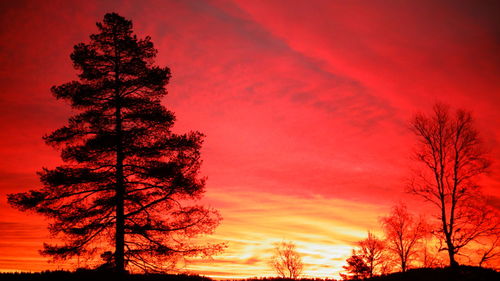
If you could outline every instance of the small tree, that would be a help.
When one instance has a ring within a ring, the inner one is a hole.
[[[471,242],[489,232],[488,222],[481,212],[482,207],[474,204],[479,193],[477,182],[477,177],[486,172],[490,164],[482,147],[478,132],[475,128],[471,113],[464,110],[457,110],[454,114],[450,114],[449,107],[441,104],[435,104],[433,114],[429,115],[418,113],[411,122],[412,130],[417,137],[419,144],[415,157],[421,168],[416,171],[415,176],[409,187],[410,191],[430,202],[436,206],[441,227],[438,233],[448,253],[450,266],[457,266],[456,256],[460,250]]]
[[[484,266],[490,262],[490,261],[500,257],[500,235],[495,236],[497,237],[492,237],[490,241],[488,241],[486,245],[480,249],[477,250],[477,254],[478,253],[480,258],[479,259],[478,266],[480,267]]]
[[[421,267],[428,268],[443,267],[445,263],[444,262],[441,256],[442,251],[440,251],[440,245],[439,245],[441,241],[435,241],[436,237],[431,235],[427,235],[423,237],[422,242],[420,246],[418,258],[420,259]]]
[[[500,213],[497,209],[490,206],[485,207],[481,212],[487,214],[486,216],[489,221],[490,235],[481,238],[476,241],[478,245],[474,248],[477,255],[478,253],[479,259],[477,263],[480,267],[484,266],[488,266],[492,267],[496,269],[500,268]]]
[[[346,274],[341,273],[340,276],[345,280],[354,280],[365,279],[370,276],[370,269],[366,263],[364,258],[361,254],[360,256],[354,249],[351,256],[346,260],[348,266],[343,266],[343,269],[348,273]]]
[[[382,217],[381,220],[386,238],[388,249],[390,251],[398,257],[402,272],[406,271],[411,262],[411,258],[416,254],[418,243],[427,233],[425,225],[421,218],[418,219],[408,212],[406,205],[400,204],[393,207],[390,216]]]
[[[275,244],[274,255],[272,256],[270,264],[279,276],[283,278],[298,278],[301,274],[303,270],[303,264],[301,255],[296,250],[296,245],[292,242],[283,241]]]
[[[359,251],[359,255],[362,256],[365,262],[369,269],[368,274],[369,272],[369,277],[373,277],[376,271],[377,267],[385,262],[384,252],[385,248],[383,241],[379,239],[373,234],[369,230],[367,238],[358,242]]]
[[[96,23],[100,33],[91,35],[89,44],[81,43],[75,46],[71,58],[75,67],[79,72],[79,80],[52,87],[52,91],[56,98],[66,100],[79,113],[69,119],[69,124],[44,137],[47,144],[62,149],[61,156],[65,164],[54,169],[43,169],[39,174],[43,187],[29,192],[9,195],[9,203],[20,210],[30,210],[48,217],[54,221],[49,228],[52,234],[66,241],[64,245],[45,245],[42,253],[56,258],[65,259],[84,254],[90,255],[102,253],[107,257],[106,265],[123,274],[126,267],[137,267],[146,271],[168,270],[180,256],[208,255],[220,250],[221,245],[196,245],[187,240],[200,234],[210,233],[218,224],[220,217],[216,211],[197,206],[185,206],[188,200],[200,198],[204,192],[205,180],[198,175],[201,162],[200,153],[203,135],[198,132],[183,134],[174,134],[171,130],[175,120],[174,114],[161,104],[161,100],[167,93],[165,87],[171,76],[169,68],[156,66],[152,64],[157,52],[149,37],[140,40],[132,33],[132,22],[114,13],[105,14],[103,23]]]

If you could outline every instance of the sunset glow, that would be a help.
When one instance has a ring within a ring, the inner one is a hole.
[[[96,31],[95,23],[107,12],[116,12],[131,20],[139,37],[150,36],[158,51],[156,64],[171,67],[172,77],[163,104],[176,115],[175,132],[198,130],[206,135],[202,151],[202,174],[207,177],[206,194],[200,203],[218,209],[224,219],[213,235],[202,237],[207,240],[228,243],[225,252],[211,258],[190,259],[180,264],[181,270],[218,278],[239,278],[276,275],[269,264],[274,242],[294,241],[304,260],[304,277],[338,277],[354,245],[370,231],[382,235],[379,221],[397,202],[405,202],[412,213],[431,216],[430,205],[404,191],[412,166],[411,157],[416,141],[409,128],[409,121],[417,111],[429,111],[435,102],[442,101],[455,108],[464,108],[473,112],[476,124],[493,163],[489,174],[481,179],[482,189],[500,211],[500,71],[499,2],[490,1],[278,1],[187,0],[181,1],[5,1],[0,6],[0,74],[0,271],[37,271],[60,268],[72,269],[85,262],[51,263],[37,253],[44,241],[50,241],[45,218],[17,211],[7,204],[6,194],[25,191],[40,186],[36,171],[61,164],[59,153],[46,145],[40,137],[62,126],[73,112],[68,105],[55,99],[49,88],[77,78],[69,57],[75,43],[89,42],[88,36]]]

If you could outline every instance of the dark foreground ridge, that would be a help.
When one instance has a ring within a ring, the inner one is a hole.
[[[500,272],[491,269],[467,266],[461,266],[457,269],[445,268],[425,268],[413,269],[403,273],[397,273],[365,279],[365,281],[493,281],[500,280]],[[117,280],[116,276],[110,273],[95,271],[79,271],[75,272],[63,271],[46,271],[39,273],[0,273],[0,281],[7,281],[73,281],[110,281]],[[175,275],[165,274],[131,274],[118,279],[128,281],[214,281],[210,278],[196,275],[179,274]],[[338,279],[306,278],[292,279],[267,277],[265,278],[235,279],[235,281],[285,281],[289,280],[302,281],[333,281]]]
[[[173,275],[169,274],[130,274],[118,279],[117,276],[111,273],[92,271],[79,271],[75,272],[65,271],[45,271],[38,273],[0,273],[0,281],[68,281],[112,281],[116,280],[133,281],[213,281],[213,279],[206,277],[196,275],[178,274]]]
[[[461,266],[455,269],[449,268],[426,268],[412,269],[405,273],[402,272],[390,274],[386,276],[379,276],[368,279],[371,281],[489,281],[500,280],[500,273],[492,269],[468,266]]]
[[[461,266],[456,269],[446,268],[424,268],[412,269],[404,273],[400,272],[366,279],[363,281],[493,281],[500,280],[500,273],[492,269],[469,266]],[[252,279],[238,280],[231,280],[234,281],[286,281],[290,280],[299,281],[333,281],[338,279],[305,278],[299,279],[272,278],[250,278]]]

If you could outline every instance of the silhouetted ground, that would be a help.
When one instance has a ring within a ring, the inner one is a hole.
[[[500,272],[491,269],[467,266],[461,266],[457,269],[445,268],[426,268],[412,269],[405,273],[395,273],[384,276],[375,277],[368,280],[372,281],[423,281],[421,280],[430,281],[491,281],[500,280]]]
[[[337,279],[325,278],[307,278],[291,279],[287,278],[271,277],[263,277],[259,278],[239,279],[234,279],[230,281],[337,281]]]
[[[445,268],[427,268],[413,269],[403,273],[394,273],[383,276],[378,276],[368,279],[363,280],[365,281],[500,281],[500,272],[491,269],[467,266],[462,266],[457,269]],[[294,279],[272,278],[252,278],[254,279],[236,280],[232,281],[286,281]],[[296,279],[294,280],[307,281],[333,281],[337,279],[307,279]]]
[[[404,273],[395,273],[384,276],[378,276],[364,281],[495,281],[500,280],[500,272],[490,269],[476,267],[462,266],[457,269],[443,268],[428,268],[414,269]],[[38,273],[0,273],[0,280],[3,281],[66,281],[111,281],[116,280],[115,276],[106,272],[86,271],[75,272],[61,271],[49,271]],[[132,274],[120,279],[126,281],[214,281],[210,278],[201,276],[180,274],[178,275],[156,274]],[[273,278],[268,278],[235,279],[235,281],[285,281],[293,279]],[[295,279],[295,281],[333,281],[337,279],[305,278],[300,279]]]
[[[88,271],[82,272],[56,271],[45,271],[47,272],[35,273],[0,273],[0,280],[3,281],[67,281],[112,281],[117,280],[116,276],[109,273],[103,272]],[[213,281],[213,279],[196,275],[189,275],[181,274],[177,275],[159,274],[131,274],[119,280],[130,281]]]

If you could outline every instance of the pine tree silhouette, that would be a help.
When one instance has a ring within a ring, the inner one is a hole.
[[[52,87],[52,91],[56,98],[68,101],[73,109],[82,112],[70,118],[67,125],[44,137],[47,144],[61,149],[61,156],[65,164],[54,169],[43,169],[39,174],[43,187],[28,192],[8,195],[10,204],[21,210],[30,210],[48,217],[53,220],[49,228],[53,236],[64,238],[65,245],[44,245],[43,254],[50,255],[57,259],[66,259],[76,255],[111,252],[114,271],[124,273],[126,268],[137,267],[146,271],[167,270],[181,256],[209,255],[222,249],[222,245],[195,245],[188,240],[199,234],[211,233],[221,219],[217,211],[199,206],[185,206],[187,200],[200,198],[204,191],[205,179],[199,177],[200,153],[203,135],[198,132],[175,134],[171,130],[175,120],[174,114],[163,106],[160,101],[167,93],[165,88],[171,76],[169,68],[154,66],[153,61],[157,53],[149,37],[139,40],[132,30],[132,22],[115,13],[105,14],[103,22],[97,24],[99,33],[91,35],[89,44],[81,43],[76,45],[70,57],[79,73],[79,80]]]

